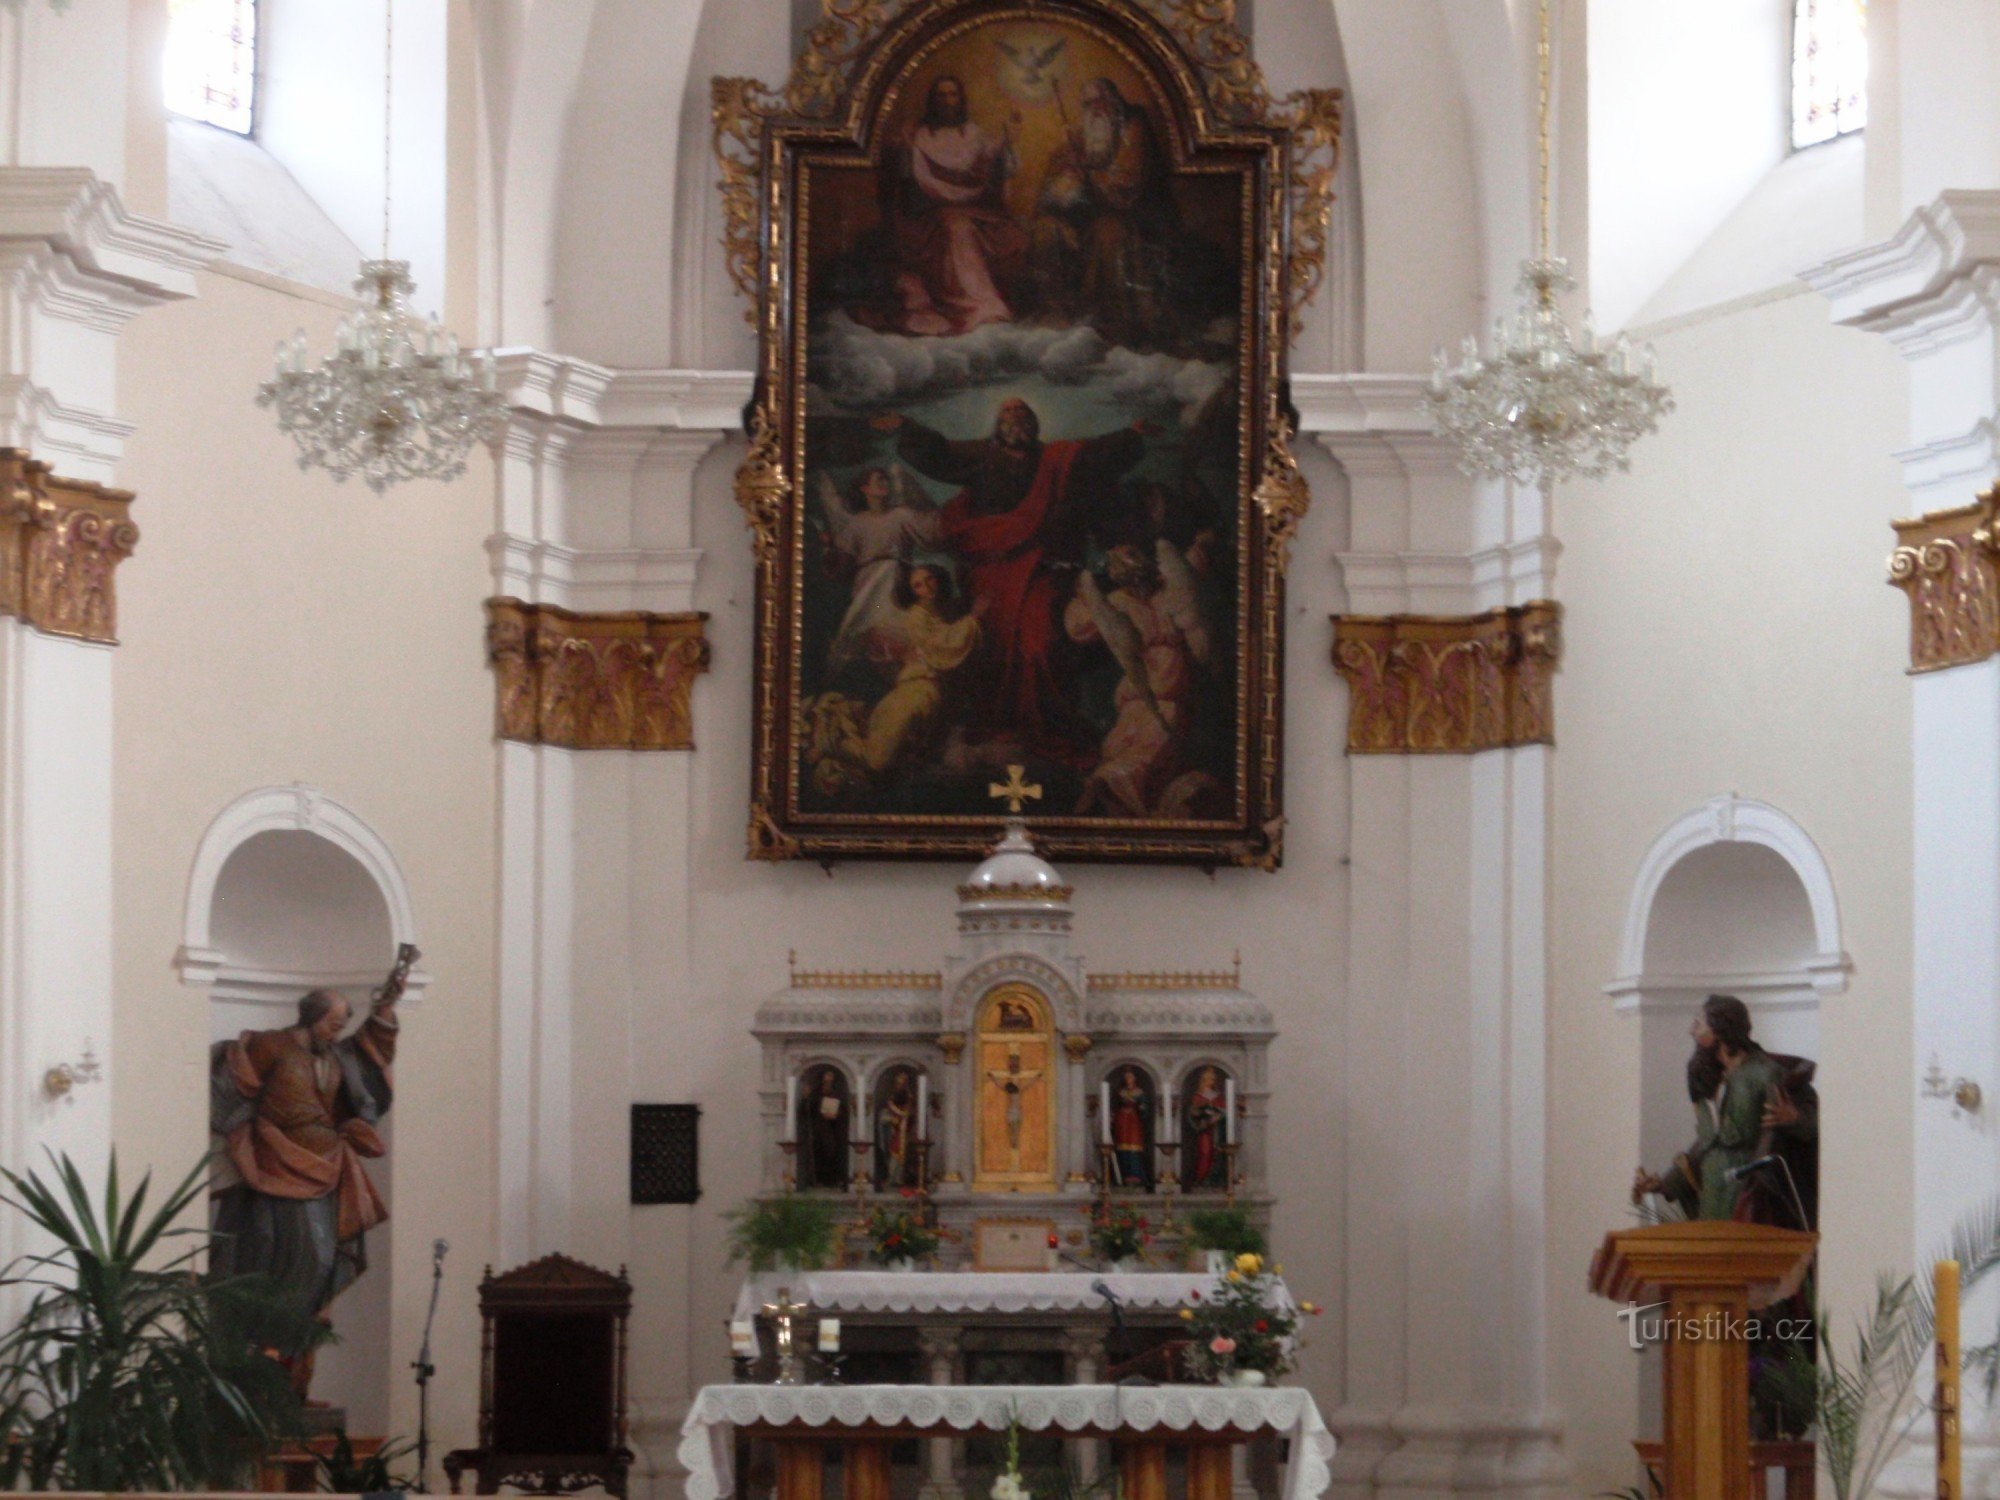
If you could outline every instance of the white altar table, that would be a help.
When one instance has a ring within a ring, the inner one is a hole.
[[[883,1271],[803,1271],[760,1273],[743,1281],[732,1316],[748,1320],[786,1288],[793,1299],[822,1312],[927,1315],[1104,1312],[1108,1304],[1096,1288],[1104,1285],[1128,1310],[1172,1311],[1214,1291],[1217,1277],[1205,1272],[1063,1272]],[[1289,1290],[1278,1280],[1273,1291],[1278,1305],[1295,1310]]]
[[[845,1452],[847,1500],[883,1500],[887,1493],[887,1448],[895,1438],[983,1431],[1000,1433],[1017,1421],[1023,1431],[1108,1437],[1118,1449],[1127,1500],[1165,1500],[1165,1448],[1184,1445],[1189,1451],[1188,1500],[1230,1500],[1232,1446],[1267,1432],[1290,1439],[1290,1454],[1281,1489],[1282,1500],[1316,1500],[1328,1487],[1335,1444],[1309,1392],[1297,1387],[1247,1388],[1196,1386],[792,1386],[724,1384],[701,1389],[683,1425],[678,1458],[688,1474],[687,1500],[722,1500],[734,1491],[733,1445],[738,1430],[773,1439],[779,1447],[778,1500],[817,1500],[825,1452],[836,1444]]]

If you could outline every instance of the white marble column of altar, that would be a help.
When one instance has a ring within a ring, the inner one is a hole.
[[[1544,1206],[1549,752],[1538,745],[1472,755],[1350,755],[1352,864],[1344,1114],[1346,1143],[1343,1382],[1328,1421],[1339,1437],[1332,1494],[1433,1496],[1557,1494],[1566,1468],[1549,1388]],[[1350,536],[1338,561],[1350,613],[1465,615],[1552,596],[1556,551],[1538,495],[1512,497],[1467,481],[1432,428],[1416,377],[1348,376],[1296,380],[1303,427],[1339,464],[1349,484]]]
[[[1989,1197],[2000,1166],[2000,1139],[1987,1116],[2000,1083],[2000,1021],[1993,1004],[2000,987],[2000,944],[1992,916],[2000,907],[2000,656],[1913,675],[1913,1017],[1911,1266],[1927,1267],[1955,1222]],[[2000,160],[1989,164],[1983,190],[1952,190],[1916,208],[1892,239],[1809,270],[1805,277],[1831,300],[1834,320],[1887,337],[1910,366],[1910,443],[1899,453],[1911,516],[1967,506],[2000,478]],[[1970,1379],[1964,1385],[1965,1493],[1987,1494],[2000,1475],[2000,1422]],[[1955,1110],[1950,1100],[1919,1097],[1919,1077],[1935,1058],[1948,1072],[1978,1081],[1989,1101],[1979,1116]],[[1891,1471],[1885,1494],[1932,1494],[1932,1444],[1923,1431]],[[1990,1327],[1995,1297],[1991,1291],[1967,1301],[1966,1328]]]
[[[75,1155],[90,1178],[110,1142],[113,1082],[112,907],[113,646],[44,633],[17,617],[0,615],[0,1161],[16,1169],[41,1164],[45,1148]],[[53,106],[66,86],[47,15],[38,7],[0,13],[0,110],[10,157],[0,168],[0,447],[22,450],[64,478],[114,484],[129,425],[117,417],[118,340],[121,330],[144,308],[196,295],[195,275],[222,247],[131,211],[98,171],[116,172],[122,158],[115,139],[100,150],[45,118],[50,113],[107,117],[82,129],[123,132],[123,78],[88,111]],[[79,1062],[88,1047],[103,1076],[56,1101],[42,1084],[51,1067]],[[0,1215],[0,1263],[20,1251],[18,1214]],[[74,59],[82,77],[100,71],[87,59]]]
[[[643,1265],[680,1277],[691,1262],[692,1210],[682,1207],[631,1208],[626,1145],[630,1104],[690,1099],[693,1059],[658,1040],[684,1032],[691,1006],[690,765],[686,753],[567,749],[499,740],[499,1264],[511,1266],[558,1249],[600,1266]],[[495,594],[580,611],[689,611],[700,554],[693,546],[692,497],[696,467],[728,437],[748,390],[745,376],[616,370],[530,351],[508,351],[498,362],[512,411],[497,477],[495,532],[489,540]],[[679,1358],[632,1361],[633,1438],[645,1466],[670,1462],[674,1430],[696,1381],[688,1302],[681,1296],[647,1295],[634,1306],[633,1347],[681,1351]],[[695,687],[697,736],[703,693]]]

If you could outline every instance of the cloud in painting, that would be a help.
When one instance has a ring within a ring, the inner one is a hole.
[[[1101,390],[1122,403],[1138,406],[1173,403],[1187,421],[1230,378],[1227,366],[1158,352],[1146,353],[1110,344],[1090,327],[1050,328],[994,323],[955,337],[914,337],[875,331],[836,312],[812,338],[809,363],[814,384],[825,398],[837,391],[842,405],[864,407],[915,400],[1036,375],[1054,384]]]

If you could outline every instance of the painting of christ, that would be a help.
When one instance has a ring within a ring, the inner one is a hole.
[[[1016,766],[1041,795],[1022,812],[1052,853],[1275,864],[1279,572],[1256,495],[1277,413],[1268,232],[1277,134],[1197,135],[1184,70],[1094,0],[952,0],[886,37],[851,139],[799,138],[782,196],[792,206],[782,277],[786,342],[760,387],[787,417],[769,439],[785,451],[784,481],[810,500],[784,509],[759,584],[783,596],[760,630],[760,693],[753,854],[959,854],[979,848],[1005,812],[990,792]]]

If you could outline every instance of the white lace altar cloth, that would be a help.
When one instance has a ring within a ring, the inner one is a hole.
[[[1218,1282],[1208,1273],[1156,1272],[1111,1273],[808,1271],[763,1273],[746,1279],[736,1299],[734,1318],[751,1318],[761,1306],[774,1302],[780,1289],[817,1311],[930,1314],[1104,1311],[1107,1304],[1094,1287],[1102,1283],[1129,1309],[1173,1309],[1212,1294]],[[1295,1308],[1284,1282],[1273,1278],[1272,1301],[1280,1307]]]
[[[939,1386],[915,1385],[797,1386],[727,1384],[706,1386],[697,1394],[682,1428],[678,1457],[687,1474],[686,1500],[720,1500],[733,1492],[733,1427],[752,1424],[859,1427],[903,1425],[1003,1432],[1016,1420],[1024,1430],[1104,1434],[1155,1431],[1273,1431],[1292,1440],[1281,1500],[1316,1500],[1328,1487],[1335,1444],[1308,1390],[1294,1387]]]

